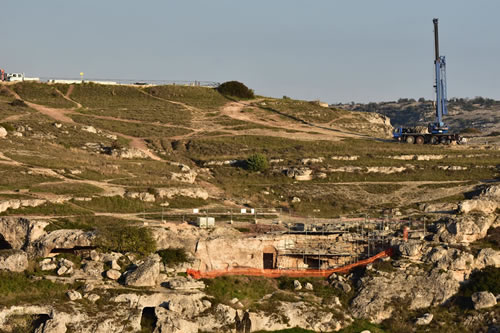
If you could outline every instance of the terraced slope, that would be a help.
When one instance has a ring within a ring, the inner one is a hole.
[[[143,219],[142,213],[174,208],[252,205],[251,206],[281,208],[294,214],[332,217],[341,214],[363,213],[380,214],[384,209],[399,207],[409,212],[416,211],[420,203],[455,202],[485,182],[497,178],[500,154],[496,146],[409,146],[390,142],[388,119],[377,115],[322,107],[314,102],[266,98],[240,101],[224,97],[213,89],[198,87],[162,86],[154,87],[84,85],[52,85],[35,83],[2,86],[0,97],[0,122],[9,132],[7,138],[0,141],[0,201],[22,198],[45,201],[38,205],[4,209],[0,213],[12,215],[42,215],[50,217],[73,215],[126,214],[119,216],[129,219]],[[270,162],[270,169],[256,173],[245,169],[245,159],[254,153],[264,154]],[[175,194],[162,195],[164,188]]]

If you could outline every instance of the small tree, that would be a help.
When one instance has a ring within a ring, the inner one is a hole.
[[[268,169],[269,167],[269,163],[266,156],[262,154],[258,153],[254,153],[256,154],[250,155],[246,161],[246,166],[248,170],[253,171],[264,171]]]
[[[248,99],[254,98],[254,94],[253,90],[248,88],[247,86],[240,82],[236,81],[229,81],[221,84],[217,89],[221,94],[225,95],[239,98]]]

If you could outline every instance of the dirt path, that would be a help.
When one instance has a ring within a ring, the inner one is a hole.
[[[79,103],[73,100],[69,97],[74,88],[73,84],[72,86],[71,84],[69,88],[68,87],[68,92],[65,94],[64,94],[59,90],[56,87],[55,89],[58,94],[60,94],[60,96],[66,100],[75,104],[76,106],[76,108],[82,108],[82,104]]]
[[[221,111],[224,115],[237,120],[253,123],[259,125],[277,128],[283,131],[277,131],[266,129],[258,129],[261,135],[285,137],[292,137],[296,139],[309,141],[314,140],[324,140],[337,141],[343,138],[351,137],[360,138],[361,136],[356,134],[344,132],[340,130],[326,128],[313,124],[298,121],[294,122],[285,120],[277,114],[265,113],[259,108],[252,106],[252,103],[258,102],[259,100],[231,102],[223,107]],[[242,112],[244,108],[250,108],[262,112]],[[243,131],[237,131],[241,136]]]
[[[70,98],[70,96],[74,89],[74,85],[70,85],[68,89],[68,90],[64,96],[67,98]]]
[[[21,113],[23,114],[12,115],[5,118],[1,120],[0,121],[1,122],[13,122],[18,120],[30,114],[31,113]]]

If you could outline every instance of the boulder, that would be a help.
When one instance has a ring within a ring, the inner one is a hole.
[[[23,251],[19,250],[0,250],[0,270],[4,270],[14,272],[22,272],[28,268],[28,258],[27,254]]]
[[[423,244],[424,243],[420,242],[408,241],[410,242],[403,242],[398,246],[398,250],[400,254],[404,257],[409,258],[419,258],[422,254]]]
[[[4,127],[0,126],[0,138],[5,138],[7,135],[8,134],[6,129]]]
[[[96,134],[97,132],[97,130],[92,126],[84,126],[82,127],[82,131],[84,131],[90,133]]]
[[[72,290],[71,290],[66,293],[66,294],[68,298],[72,301],[73,301],[77,300],[82,299],[82,295],[78,291]]]
[[[94,303],[101,298],[100,297],[100,296],[96,294],[87,294],[83,296],[85,297],[83,298],[85,298]]]
[[[433,314],[429,313],[425,313],[422,317],[418,318],[415,322],[415,324],[421,326],[430,324],[433,318]]]
[[[480,309],[489,308],[495,306],[497,303],[496,297],[491,292],[485,291],[480,291],[482,292],[477,292],[473,294],[472,294],[471,298],[474,305],[474,309],[478,310]]]
[[[118,260],[112,260],[111,262],[110,260],[111,268],[111,269],[119,271],[121,270],[121,268],[117,261]]]
[[[300,290],[302,289],[302,285],[301,284],[298,280],[294,280],[293,282],[294,288],[294,290]]]
[[[104,268],[104,264],[100,262],[90,261],[86,261],[83,266],[83,272],[87,275],[93,278],[96,278],[101,279]]]
[[[485,248],[480,251],[477,256],[476,261],[476,267],[480,269],[485,268],[483,267],[489,266],[500,267],[500,251],[493,250],[492,248]]]
[[[107,270],[106,273],[105,272],[107,278],[113,280],[117,280],[119,279],[121,275],[120,271],[113,269],[109,269],[111,270]]]
[[[191,170],[187,172],[176,173],[172,173],[171,175],[171,179],[174,181],[182,182],[183,183],[194,184],[195,181],[198,174],[193,170]]]
[[[39,264],[41,270],[44,271],[54,270],[57,268],[57,264],[55,260],[55,258],[44,258]]]
[[[83,292],[87,293],[95,289],[95,285],[91,283],[87,283],[83,285],[82,290]]]
[[[347,283],[343,281],[334,281],[332,285],[334,288],[342,290],[345,293],[349,293],[351,290],[352,289],[350,285]]]
[[[68,268],[64,266],[61,266],[56,272],[58,276],[60,276],[66,274],[68,270]]]
[[[133,271],[127,274],[125,278],[125,285],[147,287],[151,287],[155,286],[158,282],[159,277],[160,273],[160,264],[161,258],[156,254],[150,256],[140,265]]]

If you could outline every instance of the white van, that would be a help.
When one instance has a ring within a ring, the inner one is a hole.
[[[10,73],[8,74],[7,75],[7,81],[13,82],[16,81],[24,81],[24,73]]]

